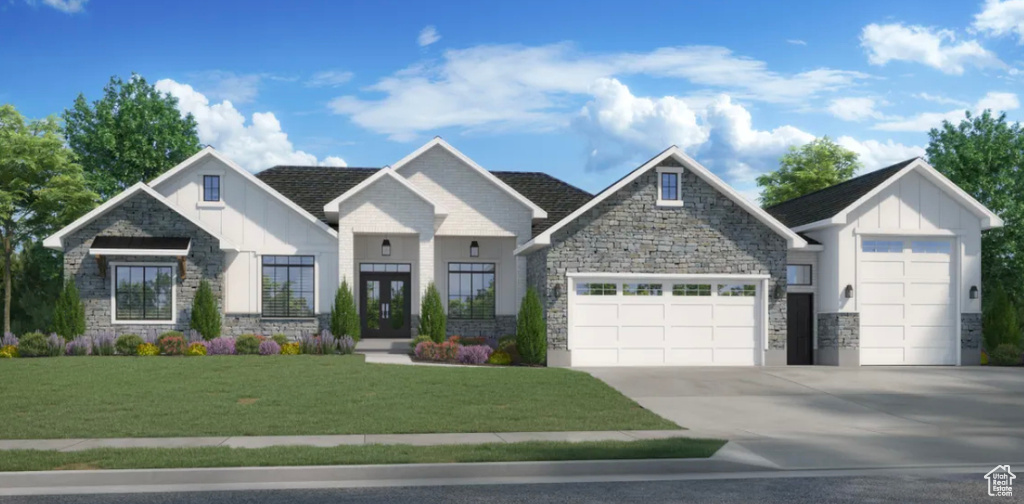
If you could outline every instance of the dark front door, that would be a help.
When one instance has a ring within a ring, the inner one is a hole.
[[[411,289],[410,273],[360,273],[360,311],[362,336],[372,338],[410,338]]]
[[[812,306],[813,294],[807,293],[789,293],[787,303],[788,319],[787,328],[788,334],[787,343],[788,365],[809,365],[813,363],[813,310]]]

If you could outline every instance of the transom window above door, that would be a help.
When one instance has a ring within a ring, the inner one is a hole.
[[[386,272],[390,273],[394,272],[403,273],[409,273],[411,270],[411,265],[407,263],[399,264],[401,263],[360,263],[360,272]]]

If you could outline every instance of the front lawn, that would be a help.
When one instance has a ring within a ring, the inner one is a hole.
[[[725,442],[711,439],[672,438],[626,442],[620,441],[582,442],[527,442],[508,444],[425,446],[393,445],[342,446],[327,448],[290,446],[255,449],[219,447],[156,449],[125,448],[110,448],[71,452],[26,450],[0,451],[0,471],[169,468],[281,466],[481,462],[681,458],[706,458],[714,454]]]
[[[677,425],[648,411],[589,374],[563,369],[535,368],[437,367],[365,364],[360,356],[296,356],[128,357],[70,357],[0,360],[0,385],[3,389],[0,425],[5,439],[347,434],[678,429]]]

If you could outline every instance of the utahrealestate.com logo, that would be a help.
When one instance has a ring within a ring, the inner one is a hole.
[[[988,483],[988,496],[998,496],[1013,497],[1012,488],[1013,480],[1016,478],[1009,465],[999,465],[984,475]]]

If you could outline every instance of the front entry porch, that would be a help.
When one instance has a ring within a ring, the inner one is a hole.
[[[411,288],[411,274],[407,272],[361,272],[359,279],[359,299],[361,331],[363,338],[411,338],[412,301]]]

